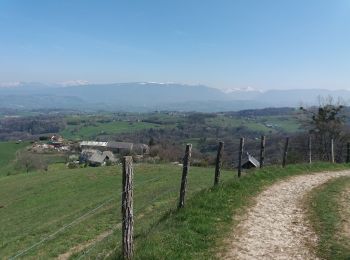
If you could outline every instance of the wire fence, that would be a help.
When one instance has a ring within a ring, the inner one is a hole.
[[[92,209],[84,213],[70,222],[64,225],[55,231],[38,241],[26,248],[18,252],[9,258],[9,260],[13,260],[25,255],[26,254],[30,251],[37,247],[38,247],[48,241],[55,238],[58,234],[62,233],[68,229],[81,222],[87,218],[90,217],[95,214],[102,208],[114,201],[116,200],[115,196],[113,196],[103,200],[103,201],[99,203]],[[151,178],[148,180],[143,182],[141,187],[157,181],[162,179],[162,177],[153,177],[155,178]],[[120,196],[127,191],[123,191],[125,192],[119,192],[119,196]]]
[[[336,162],[345,162],[349,155],[349,150],[347,144],[336,142],[332,153],[331,145],[319,153],[315,140],[311,139],[311,151],[310,148],[308,135],[303,138],[299,137],[291,138],[288,146],[287,163],[309,163],[310,156],[312,161],[329,161],[333,153]],[[115,195],[100,202],[93,208],[35,243],[11,256],[9,259],[16,259],[24,256],[31,251],[48,241],[55,238],[59,234],[76,225],[95,214],[101,209],[112,202],[116,200]],[[122,243],[121,234],[115,234],[120,231],[125,220],[124,219],[111,228],[109,233],[105,236],[97,240],[90,243],[79,252],[76,256],[79,260],[87,257],[93,252],[98,250],[100,244],[111,244],[113,241],[113,248],[106,253],[108,254],[115,253],[118,248],[122,249]],[[281,164],[283,160],[283,156],[285,147],[286,137],[275,137],[270,139],[266,138],[265,151],[265,165]],[[175,187],[167,189],[155,195],[153,199],[133,212],[134,219],[141,219],[144,215],[144,211],[153,203],[161,200],[162,197],[172,194],[172,203],[178,199],[179,183],[174,183]],[[224,166],[229,164],[228,168],[239,167],[239,151],[237,142],[232,142],[228,144],[225,143],[223,155]],[[261,144],[259,139],[247,139],[243,151],[248,153],[260,161]],[[156,176],[145,181],[140,185],[135,185],[133,189],[137,188],[141,190],[149,184],[162,180],[165,176]],[[120,196],[130,191],[128,190],[117,193]],[[243,163],[247,157],[244,155]],[[120,206],[123,204],[115,204]],[[121,239],[116,239],[117,236]]]

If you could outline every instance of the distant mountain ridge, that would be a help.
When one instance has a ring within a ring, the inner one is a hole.
[[[350,99],[350,91],[346,90],[304,89],[258,91],[253,89],[235,89],[230,91],[217,89],[202,85],[189,85],[173,83],[134,82],[130,83],[102,84],[90,84],[82,85],[78,84],[71,86],[52,85],[37,83],[23,83],[7,87],[0,87],[0,108],[34,109],[43,108],[104,110],[135,111],[143,112],[157,110],[201,111],[205,112],[226,111],[235,111],[245,109],[251,109],[269,107],[296,107],[302,104],[311,105],[317,104],[318,96],[333,96],[336,100],[339,96],[346,104]]]

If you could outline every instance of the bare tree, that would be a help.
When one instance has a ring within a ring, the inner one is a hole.
[[[319,106],[306,108],[302,107],[300,108],[302,117],[301,118],[303,124],[310,134],[314,136],[314,149],[318,155],[320,160],[330,160],[330,152],[331,140],[333,139],[335,144],[339,147],[341,147],[343,143],[344,139],[346,135],[345,126],[345,120],[344,107],[343,103],[339,99],[336,103],[332,97],[323,98],[319,97]],[[341,151],[338,150],[337,158],[340,160],[341,158]]]
[[[43,158],[39,155],[35,155],[27,151],[22,151],[17,154],[17,167],[21,169],[25,168],[24,169],[27,173],[31,171],[38,170],[45,170],[45,172],[48,168],[48,165],[46,161],[42,159]]]

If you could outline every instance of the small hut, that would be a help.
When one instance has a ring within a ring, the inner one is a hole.
[[[258,160],[254,158],[254,157],[247,152],[247,157],[245,162],[243,162],[242,167],[244,169],[259,168],[260,166],[260,164]]]

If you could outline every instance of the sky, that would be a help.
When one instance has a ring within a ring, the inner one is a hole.
[[[289,89],[294,88],[311,88],[350,89],[350,0],[135,0],[124,1],[114,0],[0,0],[0,82],[75,82],[106,83],[151,81],[156,82],[172,82],[192,84],[202,84],[219,88]]]

